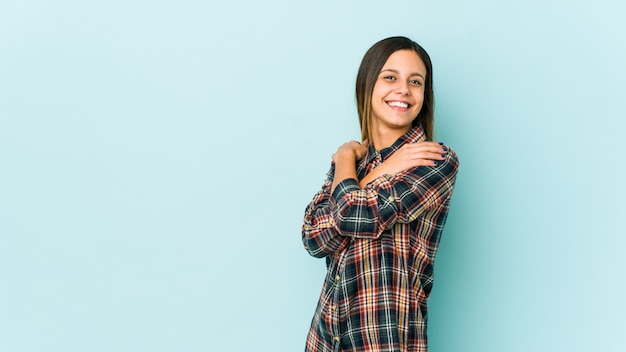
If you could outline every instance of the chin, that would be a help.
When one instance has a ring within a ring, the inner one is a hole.
[[[392,120],[389,125],[398,128],[412,127],[412,124],[414,119],[395,119],[397,120]]]

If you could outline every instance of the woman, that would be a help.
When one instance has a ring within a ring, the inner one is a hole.
[[[312,256],[326,258],[327,274],[306,343],[306,351],[427,351],[426,325],[427,321],[427,301],[432,286],[434,259],[448,211],[458,166],[457,154],[442,143],[432,142],[434,106],[432,68],[429,56],[421,46],[405,37],[391,37],[378,42],[367,51],[360,66],[356,83],[356,96],[363,143],[352,141],[341,145],[332,157],[332,165],[322,189],[314,196],[305,213],[302,237],[305,248]]]

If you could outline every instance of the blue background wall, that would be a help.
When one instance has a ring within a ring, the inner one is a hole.
[[[430,312],[431,351],[623,351],[626,244],[624,151],[626,59],[624,8],[620,1],[401,1],[385,4],[379,1],[241,1],[208,3],[204,1],[5,1],[0,2],[0,351],[301,351],[325,273],[323,261],[308,257],[299,240],[303,209],[322,183],[331,155],[342,142],[359,137],[352,91],[358,63],[369,46],[388,35],[406,35],[421,43],[434,59],[437,102],[437,137],[458,150],[462,163],[449,220],[440,248]]]

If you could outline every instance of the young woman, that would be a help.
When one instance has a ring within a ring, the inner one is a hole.
[[[440,237],[446,218],[458,168],[458,160],[454,151],[442,143],[432,142],[434,106],[432,68],[429,56],[421,46],[405,37],[391,37],[374,44],[364,56],[356,79],[356,96],[363,143],[352,141],[341,145],[332,157],[332,165],[325,182],[306,209],[302,234],[304,246],[312,256],[326,258],[327,274],[306,343],[306,352],[349,351],[427,351],[427,302],[433,282],[433,265]]]

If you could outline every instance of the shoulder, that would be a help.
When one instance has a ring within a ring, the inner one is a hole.
[[[453,182],[455,181],[459,166],[459,158],[457,152],[449,146],[445,145],[446,148],[448,148],[445,159],[438,161],[437,165],[433,166],[420,166],[405,170],[405,171],[398,174],[399,177],[406,178],[408,182],[427,183]]]
[[[442,161],[445,164],[450,164],[450,166],[453,166],[455,171],[458,170],[459,162],[459,157],[456,151],[452,148],[446,145],[444,146],[448,149],[446,159]]]

